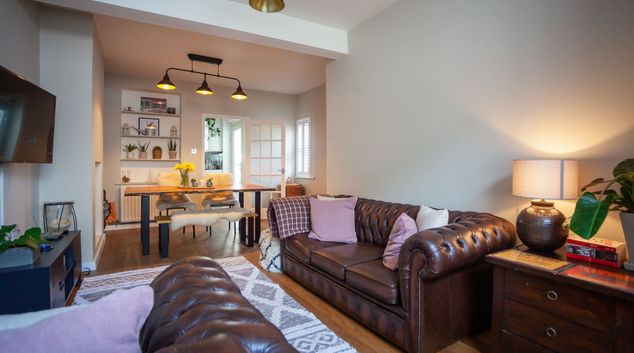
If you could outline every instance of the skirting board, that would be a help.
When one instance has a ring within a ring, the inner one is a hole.
[[[101,237],[96,249],[93,261],[87,262],[82,262],[82,272],[86,270],[87,269],[91,271],[95,271],[97,267],[97,263],[98,263],[103,252],[103,250],[105,246],[106,237],[107,233],[105,232],[104,232]]]

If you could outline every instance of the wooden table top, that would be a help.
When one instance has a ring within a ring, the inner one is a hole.
[[[247,192],[270,191],[275,191],[275,188],[252,184],[236,184],[234,185],[221,185],[210,187],[187,187],[155,186],[133,187],[127,187],[125,190],[125,196],[133,196],[156,195],[171,193],[184,193],[188,194],[205,193],[224,192],[228,191],[235,192]]]

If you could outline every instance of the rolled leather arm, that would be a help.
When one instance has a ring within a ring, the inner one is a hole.
[[[515,228],[510,222],[504,219],[487,213],[466,212],[459,215],[447,226],[422,231],[410,237],[403,245],[400,251],[399,266],[400,285],[403,302],[407,308],[409,303],[410,287],[417,280],[430,280],[447,275],[483,261],[485,256],[490,253],[506,249],[514,246],[517,236]]]

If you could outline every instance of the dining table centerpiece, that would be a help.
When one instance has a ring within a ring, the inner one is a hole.
[[[189,182],[189,173],[194,171],[195,167],[193,163],[188,162],[184,162],[175,165],[173,170],[178,170],[180,174],[181,181],[180,182],[180,186],[185,187],[187,187]]]

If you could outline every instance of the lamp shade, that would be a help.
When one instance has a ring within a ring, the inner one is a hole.
[[[570,199],[576,199],[578,196],[578,161],[568,160],[515,160],[513,163],[513,170],[512,191],[513,195],[518,196],[536,199],[565,200]]]

